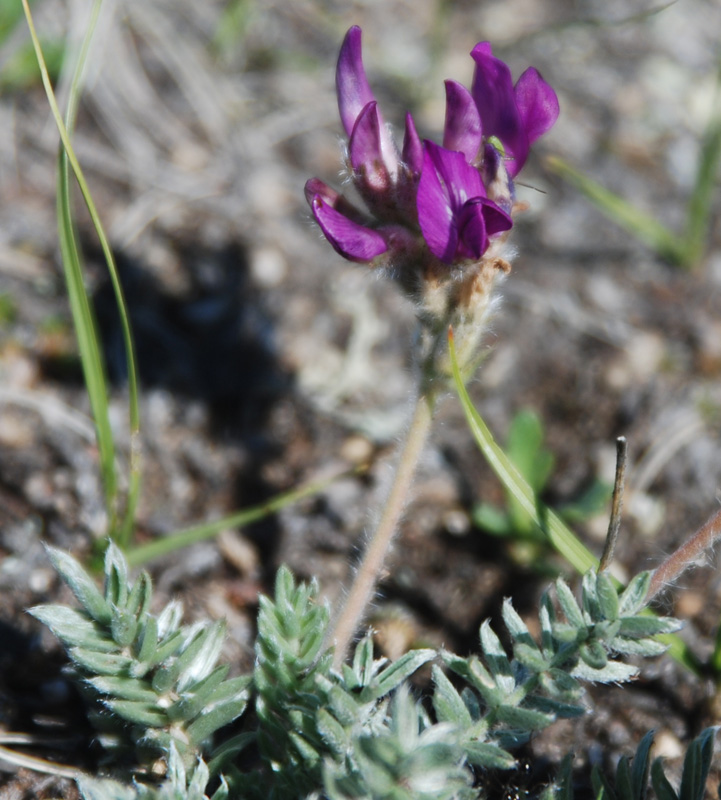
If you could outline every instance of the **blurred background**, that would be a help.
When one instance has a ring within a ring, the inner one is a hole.
[[[192,616],[227,616],[232,634],[229,657],[242,667],[249,663],[257,594],[283,561],[302,577],[317,575],[326,594],[334,599],[391,474],[393,446],[403,431],[413,385],[414,310],[390,282],[342,259],[324,242],[306,207],[302,186],[313,175],[340,189],[341,129],[334,92],[335,58],[348,26],[362,26],[365,67],[386,119],[399,127],[410,109],[422,136],[438,139],[444,122],[444,78],[471,83],[473,45],[487,39],[517,77],[529,64],[539,68],[561,99],[560,121],[536,147],[520,179],[519,198],[530,205],[513,230],[515,258],[488,335],[486,358],[470,389],[480,411],[501,443],[515,428],[517,458],[547,465],[536,473],[544,501],[566,510],[581,538],[598,553],[606,532],[617,435],[629,438],[628,492],[616,566],[621,579],[655,565],[717,508],[721,479],[721,240],[718,192],[713,192],[709,234],[691,270],[679,268],[617,225],[548,167],[547,157],[557,156],[676,232],[684,230],[705,132],[717,108],[721,5],[715,0],[486,0],[479,2],[380,0],[242,0],[198,3],[187,0],[106,0],[91,55],[74,144],[118,259],[139,351],[144,477],[137,532],[138,542],[257,503],[311,478],[370,460],[371,469],[242,532],[233,531],[151,566],[162,595],[181,591]],[[55,685],[57,665],[50,636],[42,640],[22,609],[58,594],[42,541],[86,555],[106,524],[94,440],[59,259],[55,214],[57,135],[34,62],[19,0],[0,0],[0,551],[0,622],[9,632],[0,661],[0,691],[8,700],[0,723],[16,728],[36,687]],[[469,651],[480,623],[512,592],[523,613],[532,609],[549,576],[564,568],[539,537],[508,513],[508,500],[473,443],[455,397],[443,403],[374,618],[380,649],[392,656],[421,641]],[[670,753],[709,720],[708,689],[670,665],[640,683],[633,702],[612,689],[595,719],[564,724],[546,750],[580,737],[626,752],[650,726],[667,733]],[[111,290],[92,226],[79,210],[79,229],[111,379],[115,433],[127,450],[123,348]],[[32,8],[60,98],[66,97],[72,60],[89,20],[88,0],[36,0]],[[686,578],[667,606],[688,621],[686,634],[703,659],[711,650],[721,608],[721,580],[706,569]]]

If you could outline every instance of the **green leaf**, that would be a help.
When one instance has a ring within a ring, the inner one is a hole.
[[[158,696],[155,692],[151,690],[147,683],[131,678],[104,676],[89,679],[88,683],[101,693],[113,696],[120,699],[138,701],[152,705],[158,702]]]
[[[719,727],[712,727],[705,730],[694,740],[688,748],[685,756],[681,783],[679,792],[681,800],[704,800],[706,784],[712,756],[714,739]]]
[[[112,636],[119,647],[123,648],[127,647],[134,641],[138,627],[138,622],[133,614],[121,608],[114,610],[110,627]]]
[[[492,675],[497,686],[507,693],[512,692],[516,686],[510,662],[501,642],[491,627],[490,620],[486,620],[481,626],[480,631],[481,647],[485,661]]]
[[[499,721],[503,722],[513,728],[525,731],[541,730],[549,726],[554,720],[554,715],[532,709],[505,705],[501,705],[496,710],[497,717]]]
[[[631,779],[633,791],[633,797],[637,800],[645,800],[647,789],[650,765],[650,752],[654,737],[654,731],[649,731],[643,738],[637,749],[632,763],[631,772]]]
[[[469,727],[473,721],[466,705],[458,692],[442,670],[435,664],[432,669],[432,674],[435,687],[432,700],[434,709],[439,722],[451,722],[465,728]]]
[[[508,752],[495,743],[483,742],[471,742],[464,745],[464,749],[469,762],[476,766],[488,769],[511,769],[515,766],[516,762],[515,758]]]
[[[69,587],[79,602],[96,622],[105,625],[111,620],[111,609],[94,582],[75,559],[65,552],[55,548],[47,547],[47,552],[54,567]]]
[[[503,510],[489,503],[482,502],[475,505],[472,511],[472,518],[474,525],[488,533],[497,536],[505,537],[513,534],[513,527],[510,519],[507,513]]]
[[[86,649],[79,647],[71,647],[68,652],[69,657],[85,670],[100,675],[119,676],[117,675],[125,674],[133,662],[131,658],[123,655],[112,653],[104,653]]]
[[[110,542],[105,554],[105,598],[113,606],[123,609],[127,601],[129,588],[129,579],[126,561],[121,551],[114,543]]]
[[[233,721],[243,713],[247,704],[245,699],[237,699],[215,707],[198,717],[186,730],[186,734],[189,740],[197,746],[207,739],[217,730]]]
[[[609,661],[603,669],[595,669],[581,660],[572,670],[572,676],[591,682],[610,683],[620,683],[629,681],[635,678],[639,671],[637,667],[614,661]]]
[[[119,716],[128,721],[134,724],[150,727],[165,727],[168,723],[168,718],[164,711],[158,707],[155,703],[126,700],[110,700],[105,700],[105,704]]]
[[[651,579],[651,571],[644,571],[635,576],[630,582],[619,598],[619,616],[623,617],[627,617],[635,615],[644,607],[646,597]]]
[[[604,573],[602,572],[596,575],[596,594],[600,610],[603,617],[607,620],[617,620],[619,613],[619,600],[617,591],[611,579]]]
[[[458,365],[452,338],[449,338],[449,349],[451,357],[454,384],[471,431],[486,459],[501,482],[531,518],[546,534],[551,545],[573,565],[582,574],[598,565],[598,561],[567,527],[560,518],[549,509],[538,502],[536,494],[517,468],[496,443],[492,435],[472,403],[463,382]]]
[[[507,453],[520,472],[526,479],[533,490],[537,495],[544,488],[553,468],[554,459],[552,454],[548,451],[544,450],[542,446],[544,435],[542,422],[536,413],[528,408],[518,412],[514,417],[509,428],[507,444]]]
[[[665,776],[661,758],[656,758],[652,765],[651,772],[652,784],[657,800],[679,800],[679,797],[673,787]],[[683,798],[683,800],[692,800],[689,798]]]
[[[581,658],[587,665],[595,670],[603,670],[609,660],[605,649],[599,641],[590,641],[579,646],[579,654]]]
[[[364,636],[355,648],[353,659],[353,672],[356,678],[357,685],[362,686],[366,686],[370,684],[375,675],[373,652],[373,641],[371,636]],[[357,687],[354,685],[348,685],[349,690]]]
[[[423,665],[437,656],[436,651],[431,649],[417,649],[409,651],[383,670],[363,692],[362,696],[364,700],[376,699],[386,695],[396,688],[404,681],[413,674]]]
[[[659,634],[670,633],[678,630],[683,625],[680,621],[670,617],[635,616],[621,618],[621,623],[619,631],[620,636],[632,638],[644,638]]]
[[[348,750],[350,743],[350,734],[338,720],[325,709],[321,708],[317,713],[316,722],[318,730],[325,743],[336,756],[341,756]]]
[[[116,652],[118,648],[115,642],[104,636],[102,629],[98,625],[87,618],[83,613],[67,607],[56,605],[39,605],[28,611],[44,624],[67,646],[78,646],[88,650],[109,653]]]
[[[556,593],[562,610],[569,624],[578,629],[584,629],[587,623],[579,606],[569,586],[562,578],[558,578],[556,582]]]

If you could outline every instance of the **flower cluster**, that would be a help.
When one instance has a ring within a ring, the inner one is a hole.
[[[492,242],[511,229],[514,198],[513,180],[526,161],[531,144],[553,126],[559,111],[557,96],[535,68],[528,68],[514,85],[508,65],[493,56],[489,43],[479,43],[472,51],[475,69],[471,90],[454,81],[446,81],[446,114],[442,146],[419,137],[411,115],[406,114],[404,142],[399,150],[382,117],[364,71],[361,49],[361,30],[358,26],[349,29],[342,46],[335,74],[341,121],[348,136],[347,167],[352,181],[370,213],[363,213],[343,196],[315,177],[306,183],[306,195],[315,218],[329,242],[345,259],[377,266],[391,266],[399,273],[412,273],[423,278],[451,273],[448,267],[480,262]]]

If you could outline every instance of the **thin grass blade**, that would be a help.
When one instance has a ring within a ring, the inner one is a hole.
[[[552,156],[546,159],[546,164],[549,169],[579,191],[595,206],[610,219],[656,252],[662,258],[677,265],[686,266],[687,248],[685,239],[676,235],[655,219],[641,211],[618,195],[607,189],[592,179],[578,171],[560,157]]]

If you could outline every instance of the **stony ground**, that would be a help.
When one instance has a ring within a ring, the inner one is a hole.
[[[721,237],[717,212],[707,253],[692,273],[680,272],[619,230],[544,168],[544,156],[555,153],[677,230],[682,227],[703,127],[711,112],[721,27],[721,6],[713,0],[680,0],[654,14],[651,1],[521,0],[474,2],[237,2],[229,5],[171,0],[107,2],[97,38],[75,144],[121,265],[140,357],[145,478],[136,534],[138,542],[254,504],[300,483],[370,460],[367,475],[339,480],[321,494],[258,524],[149,565],[162,599],[179,593],[192,617],[225,616],[229,622],[228,658],[244,669],[250,662],[256,599],[282,561],[303,577],[317,574],[328,597],[335,597],[391,474],[393,446],[403,430],[414,380],[411,349],[415,312],[390,284],[338,258],[311,223],[302,192],[308,176],[337,179],[340,148],[333,73],[337,49],[348,25],[362,25],[366,66],[386,116],[397,124],[411,108],[423,135],[437,136],[443,121],[443,77],[469,82],[473,44],[487,38],[517,74],[533,63],[559,92],[563,115],[526,168],[519,192],[531,205],[513,233],[517,254],[487,341],[488,354],[471,392],[483,416],[501,440],[518,410],[532,407],[542,419],[556,465],[544,499],[556,505],[572,502],[594,481],[612,479],[615,436],[625,434],[631,444],[626,509],[616,564],[621,577],[655,565],[716,509],[721,478]],[[3,67],[28,41],[21,23],[0,47],[0,264],[0,731],[28,731],[43,742],[65,740],[70,752],[42,743],[33,753],[77,764],[85,728],[61,674],[62,654],[22,609],[62,596],[41,546],[45,541],[86,556],[105,525],[94,440],[64,293],[54,216],[56,137],[40,85],[16,87],[3,80]],[[449,396],[440,411],[377,609],[378,642],[390,654],[421,640],[471,650],[479,624],[510,593],[529,615],[556,560],[544,551],[531,554],[477,530],[470,513],[479,500],[503,505],[503,493],[472,442],[456,400]],[[632,687],[593,690],[596,714],[554,727],[535,743],[535,758],[554,758],[573,745],[581,763],[629,753],[648,728],[657,728],[659,751],[672,758],[706,725],[716,723],[713,682],[698,682],[671,661],[660,660]],[[110,289],[92,230],[82,214],[80,228],[114,390],[113,421],[124,453],[128,444],[122,350]],[[712,568],[686,577],[665,606],[687,621],[685,635],[701,659],[708,657],[721,610],[721,582]],[[37,26],[48,40],[76,42],[85,30],[87,2],[37,1]],[[0,797],[72,797],[66,783],[0,763]],[[601,550],[608,511],[576,528],[592,550]]]

